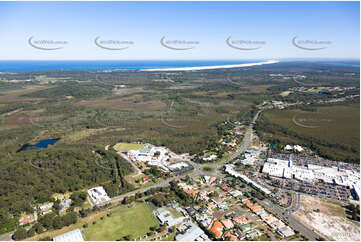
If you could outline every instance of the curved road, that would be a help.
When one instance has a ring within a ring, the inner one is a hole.
[[[241,147],[234,153],[226,159],[220,162],[211,164],[200,164],[192,162],[188,162],[195,168],[192,172],[173,177],[166,180],[162,182],[145,188],[138,189],[116,197],[112,198],[108,203],[115,203],[123,200],[125,197],[134,195],[140,192],[144,192],[153,188],[165,187],[168,186],[170,181],[184,177],[188,175],[194,176],[205,175],[211,175],[209,173],[202,171],[203,166],[211,166],[215,171],[217,175],[221,175],[220,171],[224,164],[234,159],[247,150],[249,146],[251,139],[254,124],[258,117],[261,112],[261,110],[256,113],[256,114],[251,123],[244,137]],[[105,205],[107,203],[102,203],[97,206]]]
[[[166,180],[160,183],[144,188],[138,189],[113,198],[108,202],[112,203],[121,202],[124,198],[128,196],[132,196],[140,192],[144,192],[153,188],[165,187],[169,186],[169,182],[189,175],[193,176],[206,175],[212,174],[202,171],[203,166],[209,166],[213,168],[217,176],[224,176],[220,172],[224,164],[236,158],[248,149],[250,144],[253,130],[255,122],[258,118],[262,110],[259,110],[254,117],[245,135],[241,146],[236,152],[231,155],[226,159],[220,162],[211,164],[204,164],[202,165],[197,163],[191,162],[190,163],[195,168],[192,172],[173,177]],[[290,214],[285,213],[285,211],[279,208],[270,202],[261,201],[257,199],[259,203],[270,211],[277,216],[285,221],[295,230],[297,230],[307,237],[311,240],[317,240],[320,236],[300,222]],[[105,204],[99,204],[104,206]]]

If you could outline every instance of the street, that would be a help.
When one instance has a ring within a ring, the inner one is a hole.
[[[162,182],[145,188],[138,189],[113,198],[108,202],[112,203],[121,202],[125,197],[134,195],[137,193],[144,192],[153,188],[167,187],[171,181],[187,176],[216,175],[214,176],[222,177],[224,176],[221,172],[224,164],[240,156],[244,152],[248,149],[250,144],[254,125],[262,110],[259,110],[256,114],[251,123],[245,135],[242,143],[240,148],[226,159],[220,162],[209,164],[201,164],[190,162],[190,164],[195,168],[192,172],[177,176],[166,180]],[[262,201],[256,198],[258,203],[278,217],[282,219],[289,224],[290,227],[298,231],[305,236],[311,240],[317,240],[320,236],[312,230],[307,227],[298,221],[297,219],[293,217],[292,213],[296,211],[299,207],[300,198],[298,193],[294,193],[294,200],[290,208],[286,210],[284,210],[275,205],[271,202]],[[201,169],[205,166],[210,167],[215,171],[211,172],[205,172]]]

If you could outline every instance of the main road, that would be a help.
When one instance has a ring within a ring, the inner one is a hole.
[[[269,201],[260,200],[256,198],[255,198],[259,204],[268,209],[268,210],[279,218],[280,218],[288,223],[290,227],[291,227],[295,230],[298,230],[301,234],[305,236],[311,240],[314,241],[318,240],[321,237],[315,231],[310,229],[303,224],[298,220],[291,214],[289,214],[284,210],[280,208],[276,205]]]
[[[141,188],[113,198],[108,202],[115,203],[120,202],[126,197],[135,195],[135,194],[147,191],[153,188],[167,187],[171,181],[184,177],[188,175],[193,176],[206,175],[210,174],[202,170],[203,166],[208,166],[212,167],[218,176],[223,176],[220,172],[224,164],[238,157],[249,148],[252,136],[254,126],[255,122],[258,118],[262,110],[259,110],[254,117],[249,127],[244,136],[243,142],[236,152],[231,155],[222,161],[215,163],[203,165],[193,162],[189,162],[193,165],[194,169],[193,171],[177,176],[168,179],[164,181],[151,186],[145,188]],[[260,204],[278,217],[283,219],[285,221],[295,230],[297,230],[310,239],[314,241],[320,238],[318,234],[301,223],[294,217],[290,214],[268,201],[267,202],[259,200],[257,200]]]
[[[147,191],[153,188],[165,187],[168,186],[170,181],[184,177],[188,175],[193,176],[206,175],[210,174],[202,170],[203,166],[211,166],[218,175],[220,175],[218,172],[220,171],[224,164],[234,159],[247,150],[250,144],[251,138],[252,136],[253,126],[259,115],[261,111],[258,111],[252,121],[247,130],[240,148],[236,150],[236,152],[231,155],[226,159],[222,161],[216,163],[203,165],[196,163],[190,162],[194,169],[193,171],[177,176],[168,179],[162,182],[153,185],[148,187],[137,189],[133,191],[129,192],[113,198],[109,201],[107,203],[115,203],[122,201],[126,197],[135,195],[135,194]],[[105,205],[106,203],[103,203],[97,206]]]

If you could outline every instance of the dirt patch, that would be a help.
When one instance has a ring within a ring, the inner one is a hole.
[[[322,234],[327,238],[331,240],[355,241],[359,241],[360,235],[360,228],[358,223],[358,225],[351,221],[347,219],[345,213],[344,209],[341,204],[336,202],[332,202],[306,195],[301,195],[301,206],[299,211],[295,215],[303,224],[307,224],[308,226],[313,228],[321,234]]]

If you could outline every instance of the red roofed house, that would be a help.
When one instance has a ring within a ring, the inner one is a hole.
[[[258,205],[252,205],[248,207],[253,211],[254,212],[255,212],[262,209],[262,207]]]
[[[230,237],[231,241],[237,241],[238,239],[235,235],[231,234],[228,232],[225,234],[225,237]]]
[[[19,220],[19,225],[22,225],[34,222],[35,221],[37,221],[37,214],[35,211],[34,214],[28,215],[20,219]]]
[[[223,230],[223,226],[219,221],[215,221],[212,226],[210,230],[213,233],[216,238],[220,238],[222,236]]]
[[[193,190],[186,190],[185,193],[194,195],[197,194],[197,191]]]
[[[233,218],[233,221],[238,224],[246,224],[248,222],[246,218],[244,217],[237,217]]]

